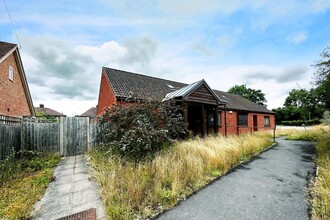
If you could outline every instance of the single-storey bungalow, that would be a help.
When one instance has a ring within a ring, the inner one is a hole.
[[[114,105],[133,105],[137,103],[142,103],[148,100],[156,100],[163,101],[174,100],[182,104],[184,120],[188,125],[188,129],[192,131],[194,134],[203,136],[216,133],[226,134],[237,134],[270,129],[275,128],[275,114],[264,106],[252,102],[238,95],[211,89],[205,80],[198,81],[191,84],[187,84],[120,70],[104,67],[103,66],[102,71],[97,110],[97,116],[102,115],[107,108],[111,108]]]

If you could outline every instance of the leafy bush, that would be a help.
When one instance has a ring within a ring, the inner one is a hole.
[[[147,102],[147,103],[135,105],[129,107],[121,105],[115,106],[107,110],[101,119],[101,126],[106,128],[100,133],[99,138],[104,145],[106,150],[116,153],[125,158],[135,161],[142,160],[153,155],[165,147],[171,145],[172,140],[182,138],[186,135],[187,131],[181,112],[181,107],[175,103],[171,102]]]

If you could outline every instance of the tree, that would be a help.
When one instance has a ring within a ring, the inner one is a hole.
[[[236,85],[228,90],[229,93],[236,94],[241,96],[249,100],[258,104],[265,105],[267,102],[265,95],[261,90],[257,90],[249,88],[247,88],[245,84],[241,85]]]
[[[321,58],[314,66],[316,69],[314,73],[314,79],[313,83],[317,86],[316,91],[320,99],[324,104],[325,109],[330,110],[330,58],[330,46],[327,46],[320,54]]]
[[[286,121],[301,120],[305,121],[311,119],[318,119],[322,118],[322,116],[324,109],[323,105],[319,98],[318,93],[315,89],[308,90],[304,89],[294,89],[289,92],[288,98],[287,96],[284,103],[284,107],[275,109],[273,109],[276,115],[277,121]]]

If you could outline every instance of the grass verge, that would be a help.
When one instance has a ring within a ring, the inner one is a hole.
[[[14,155],[12,155],[0,163],[1,176],[0,189],[0,193],[1,197],[0,202],[0,219],[29,219],[35,203],[41,198],[52,179],[53,168],[57,165],[60,160],[59,156],[52,154],[45,154],[27,151]]]
[[[314,187],[311,191],[312,195],[312,199],[311,203],[312,207],[312,219],[323,220],[330,219],[330,126],[316,126],[310,129],[298,131],[297,130],[289,132],[285,131],[288,136],[287,139],[293,140],[297,140],[316,141],[317,143],[316,147],[317,155],[316,163],[317,165],[317,173],[315,181]]]
[[[216,178],[226,173],[229,169],[270,146],[271,143],[270,134],[264,133],[256,133],[252,135],[231,136],[227,138],[220,136],[201,139],[197,139],[176,143],[174,147],[160,153],[153,160],[137,163],[133,163],[125,161],[118,157],[95,150],[90,153],[95,171],[95,176],[101,186],[101,192],[109,219],[143,219],[150,218],[163,211],[172,207],[187,196]]]

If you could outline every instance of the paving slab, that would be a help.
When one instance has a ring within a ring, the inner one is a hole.
[[[79,156],[64,157],[54,171],[54,180],[48,187],[45,194],[39,202],[35,204],[34,214],[32,219],[39,220],[48,220],[57,219],[93,208],[96,208],[96,215],[98,220],[106,219],[106,215],[103,203],[99,195],[99,188],[96,182],[91,177],[91,170],[90,165],[87,160],[87,156],[83,155],[77,155]]]
[[[157,218],[161,220],[174,219],[186,219],[193,220],[205,219],[212,220],[218,219],[253,220],[257,219],[288,220],[298,220],[309,219],[308,206],[308,191],[306,187],[309,176],[313,176],[315,169],[315,165],[313,159],[315,156],[315,148],[313,143],[301,141],[290,141],[280,138],[277,145],[269,150],[261,154],[252,161],[239,166],[231,172],[189,198],[181,203],[173,209],[166,212]]]

